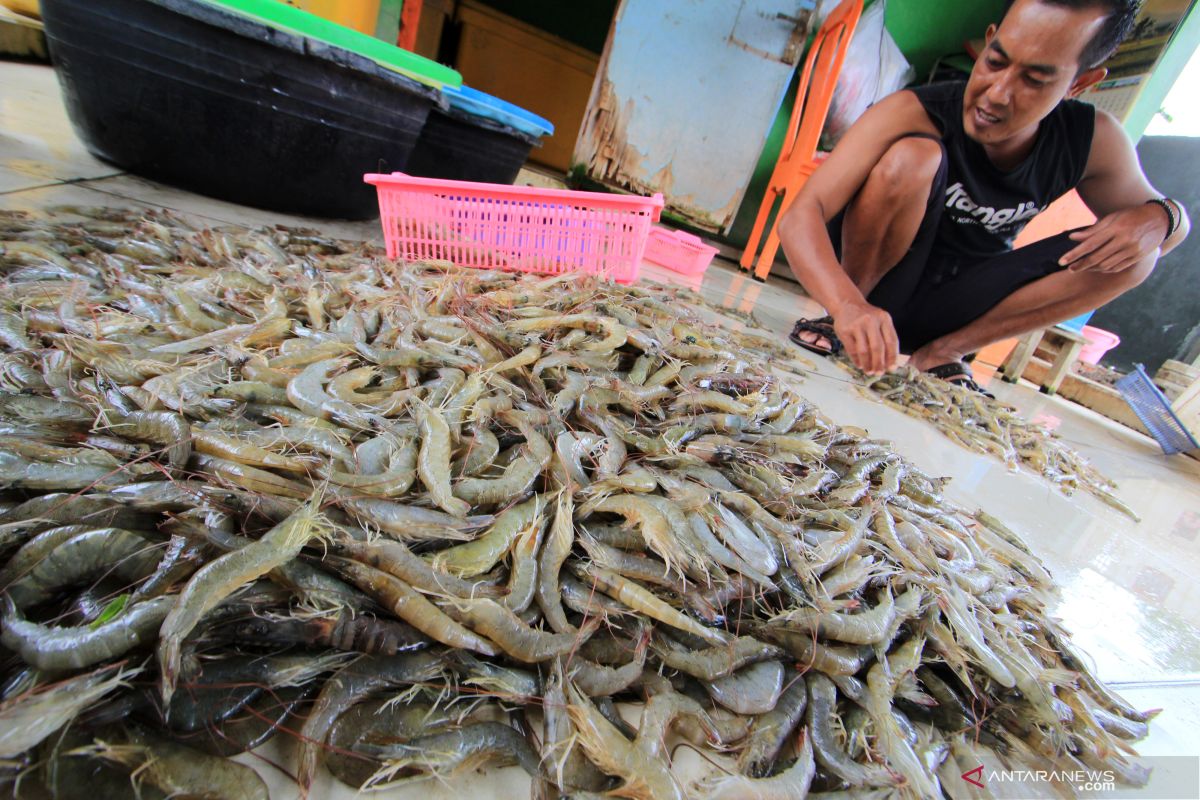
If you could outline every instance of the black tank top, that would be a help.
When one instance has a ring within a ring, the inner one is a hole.
[[[1074,188],[1082,179],[1090,153],[1095,123],[1095,107],[1077,100],[1064,100],[1041,122],[1033,150],[1020,165],[1009,171],[1001,171],[991,161],[980,144],[965,134],[962,118],[965,82],[938,83],[913,90],[934,124],[941,130],[948,157],[948,175],[944,209],[934,247],[935,255],[956,264],[966,264],[1011,250],[1013,241],[1029,220],[1061,195]]]

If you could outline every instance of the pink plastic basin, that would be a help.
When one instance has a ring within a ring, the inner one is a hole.
[[[644,259],[685,275],[695,276],[702,275],[712,261],[719,249],[704,244],[699,237],[680,230],[671,230],[655,225],[650,231],[645,250]]]
[[[1105,330],[1085,325],[1082,329],[1082,335],[1090,342],[1082,348],[1079,355],[1081,361],[1094,365],[1098,364],[1105,353],[1119,345],[1121,340],[1117,335]]]

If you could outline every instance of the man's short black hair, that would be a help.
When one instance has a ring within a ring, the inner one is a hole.
[[[1084,9],[1097,8],[1105,10],[1107,15],[1101,28],[1083,50],[1080,56],[1080,71],[1087,70],[1101,65],[1109,58],[1134,27],[1136,17],[1142,6],[1142,0],[1038,0],[1038,2],[1074,9]],[[1010,8],[1015,0],[1008,0],[1008,7]]]

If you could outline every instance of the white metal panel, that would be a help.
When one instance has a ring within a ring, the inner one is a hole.
[[[641,193],[663,192],[669,211],[707,229],[726,230],[733,220],[804,45],[813,0],[624,0],[614,22],[575,153],[575,162],[585,165],[589,176],[603,183]]]

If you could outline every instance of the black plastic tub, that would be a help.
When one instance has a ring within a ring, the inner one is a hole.
[[[539,138],[498,123],[454,109],[444,110],[436,107],[430,114],[420,138],[411,155],[406,173],[414,176],[493,183],[512,184]]]
[[[229,201],[290,213],[356,219],[378,216],[376,191],[362,182],[363,173],[404,171],[438,92],[354,53],[291,34],[193,0],[42,0],[41,7],[50,49],[75,131],[95,155],[131,172]]]

